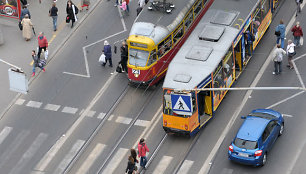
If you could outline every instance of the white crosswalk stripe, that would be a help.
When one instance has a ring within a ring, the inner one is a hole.
[[[51,104],[47,104],[44,108],[44,109],[52,111],[58,111],[58,110],[60,107],[60,105]]]
[[[10,173],[11,174],[17,174],[22,173],[22,170],[31,159],[40,147],[45,140],[47,139],[48,135],[44,133],[40,133],[36,138],[29,148],[23,155],[13,169]]]
[[[115,121],[115,122],[120,123],[127,124],[131,124],[129,123],[133,120],[131,118],[118,116],[116,120]]]
[[[9,134],[13,128],[11,127],[6,127],[1,131],[0,136],[0,146],[2,143]]]
[[[130,150],[125,148],[120,148],[116,153],[109,163],[108,164],[105,169],[102,173],[103,174],[109,174],[114,173],[114,171],[117,167],[124,157],[126,157],[126,153]]]
[[[135,124],[133,124],[137,126],[141,126],[145,127],[149,126],[150,122],[151,121],[143,120],[138,120],[140,119],[136,120]]]
[[[97,144],[85,161],[79,169],[76,174],[83,174],[88,173],[88,171],[93,164],[97,158],[101,154],[104,149],[106,145],[102,144],[98,143],[100,144]]]
[[[221,173],[222,174],[232,174],[233,173],[233,169],[225,168],[224,167]]]
[[[68,107],[64,107],[62,111],[62,112],[71,114],[75,114],[78,110],[78,108]]]
[[[93,117],[95,115],[96,111],[94,111],[90,110],[86,115],[88,117]]]
[[[177,174],[188,174],[188,172],[190,169],[194,162],[195,161],[185,160],[181,167],[180,168],[180,169]]]
[[[156,169],[155,167],[155,171],[154,169],[153,174],[159,174],[164,173],[167,167],[170,163],[172,161],[173,157],[167,156],[163,156],[160,162],[158,164]]]
[[[54,173],[54,174],[58,174],[63,173],[66,168],[69,164],[73,158],[77,153],[83,145],[86,142],[83,140],[77,140],[77,141],[73,146],[69,152],[60,163]]]
[[[18,105],[24,105],[22,104],[26,101],[23,99],[19,99],[14,103]]]
[[[26,130],[24,130],[20,132],[19,133],[15,139],[14,140],[9,147],[11,148],[7,148],[7,150],[1,155],[0,160],[0,168],[4,167],[3,166],[12,155],[19,147],[24,141],[26,137],[30,134],[30,132]]]
[[[106,113],[100,113],[97,118],[99,119],[103,119],[105,117]]]
[[[29,101],[26,105],[26,106],[36,108],[41,108],[39,107],[43,104],[41,102],[31,101]]]

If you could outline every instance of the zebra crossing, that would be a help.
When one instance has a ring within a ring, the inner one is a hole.
[[[76,115],[77,113],[80,115],[86,110],[68,106],[63,106],[55,104],[48,103],[44,105],[42,102],[34,101],[27,101],[23,99],[18,99],[15,103],[15,105],[24,106],[36,109],[40,109],[41,108],[48,111],[59,112],[65,113],[67,114]],[[108,121],[113,121],[117,122],[115,123],[127,124],[127,125],[131,123],[132,121],[132,119],[131,118],[119,116],[111,115],[108,119]],[[102,120],[106,115],[106,113],[100,112],[102,113],[98,113],[97,111],[90,110],[86,115],[86,117],[95,118]],[[144,120],[136,120],[135,124],[133,125],[138,126],[145,127],[149,126],[150,121]],[[117,118],[114,120],[113,119],[113,118]],[[1,140],[0,138],[0,142],[1,144]]]

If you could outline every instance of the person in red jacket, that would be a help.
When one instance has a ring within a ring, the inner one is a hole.
[[[296,22],[296,24],[291,30],[293,34],[294,37],[294,41],[293,41],[296,46],[300,46],[300,38],[303,37],[303,32],[299,22]]]
[[[140,165],[143,169],[147,169],[145,168],[147,161],[146,153],[149,152],[149,149],[146,144],[144,138],[141,138],[139,143],[138,144],[138,157],[140,157]]]
[[[40,56],[41,54],[43,48],[46,53],[48,46],[48,42],[46,38],[47,37],[45,37],[43,32],[40,32],[38,38],[38,48],[39,46],[38,53],[38,59],[40,59]],[[47,59],[46,56],[45,59]]]

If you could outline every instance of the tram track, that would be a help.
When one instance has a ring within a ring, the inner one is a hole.
[[[103,128],[103,127],[107,125],[107,120],[109,120],[111,116],[113,116],[116,109],[120,108],[120,106],[125,105],[124,100],[129,97],[126,95],[130,93],[129,92],[133,94],[138,93],[138,95],[145,96],[144,102],[140,101],[141,102],[137,101],[142,99],[138,97],[136,97],[137,102],[142,104],[141,108],[133,108],[132,111],[137,109],[138,110],[137,114],[127,113],[125,114],[128,115],[137,115],[132,118],[132,120],[128,126],[121,134],[117,139],[115,144],[110,145],[112,148],[108,153],[106,158],[103,158],[103,163],[102,161],[99,169],[98,169],[96,173],[102,173],[109,161],[114,155],[114,153],[118,148],[120,144],[129,132],[135,123],[139,118],[152,99],[156,94],[159,90],[155,89],[150,91],[149,87],[145,88],[134,88],[127,84],[124,89],[122,93],[120,95],[116,100],[112,106],[106,113],[105,117],[101,120],[99,124],[90,135],[82,147],[70,163],[63,173],[71,173],[72,169],[76,168],[74,166],[83,155],[86,151],[90,145],[97,137],[99,133]]]

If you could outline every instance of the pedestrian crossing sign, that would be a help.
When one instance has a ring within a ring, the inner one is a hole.
[[[192,110],[191,97],[190,93],[189,95],[175,94],[171,94],[171,98],[172,108],[174,112],[178,112],[178,114],[191,115],[193,111]]]

